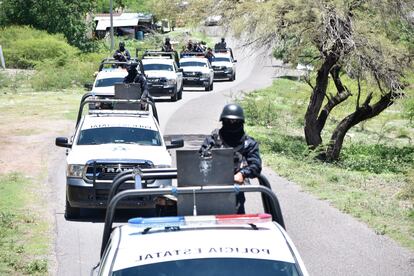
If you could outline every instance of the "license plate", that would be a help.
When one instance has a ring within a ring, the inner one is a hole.
[[[186,77],[186,80],[196,80],[199,78],[193,77]]]

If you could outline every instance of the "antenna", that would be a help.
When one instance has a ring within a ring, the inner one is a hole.
[[[196,200],[195,189],[193,189],[193,216],[197,216],[197,211]]]

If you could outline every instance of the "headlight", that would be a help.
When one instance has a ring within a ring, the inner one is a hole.
[[[85,167],[84,165],[74,164],[69,164],[67,168],[67,177],[69,177],[82,178],[83,174],[84,167]]]
[[[225,72],[232,72],[233,70],[234,69],[230,67],[226,67],[228,68],[225,68]]]
[[[175,85],[176,83],[176,79],[167,79],[165,85]]]
[[[210,76],[210,74],[208,73],[203,73],[202,76],[204,78],[209,78]]]

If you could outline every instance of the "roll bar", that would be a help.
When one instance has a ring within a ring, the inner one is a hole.
[[[135,103],[139,104],[144,103],[142,100],[117,99],[90,99],[90,97],[94,97],[95,96],[93,93],[89,92],[82,96],[76,122],[76,127],[77,127],[82,117],[83,111],[83,109],[86,104],[95,103],[110,103],[114,104],[119,103]],[[158,115],[155,103],[150,100],[149,100],[145,102],[145,103],[149,104],[151,107],[153,115],[157,121],[158,123],[159,121]]]
[[[177,177],[177,170],[173,168],[159,169],[147,169],[126,171],[119,174],[114,178],[113,184],[108,198],[108,202],[105,219],[105,223],[101,247],[101,257],[109,240],[112,229],[112,225],[114,220],[114,216],[117,204],[124,198],[132,196],[146,196],[181,195],[206,194],[213,193],[226,193],[253,192],[260,192],[262,196],[263,205],[265,212],[272,215],[272,220],[276,222],[284,228],[285,226],[280,206],[277,197],[270,188],[270,184],[266,178],[261,174],[258,178],[260,186],[240,186],[236,185],[232,186],[205,186],[185,187],[153,188],[149,189],[127,190],[121,192],[117,194],[119,187],[125,182],[134,178],[138,172],[141,176],[141,180],[154,179],[169,179]]]
[[[130,65],[138,65],[141,74],[144,74],[144,69],[141,60],[140,60],[137,58],[133,58],[129,61],[125,62],[121,62],[113,58],[106,58],[102,60],[98,69],[99,72],[102,71],[104,66],[107,65],[114,65],[123,67],[127,67]]]
[[[159,51],[153,50],[148,50],[144,52],[142,58],[145,58],[147,56],[159,56],[172,59],[175,59],[176,52],[172,51],[172,52]]]

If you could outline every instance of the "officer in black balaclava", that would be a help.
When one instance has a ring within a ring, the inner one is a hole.
[[[124,78],[124,83],[139,83],[142,93],[141,100],[152,100],[149,95],[148,88],[148,84],[145,76],[140,72],[138,72],[137,67],[138,67],[138,63],[131,63],[127,68],[128,75]]]
[[[130,60],[131,58],[129,51],[125,48],[125,44],[124,42],[120,42],[119,45],[119,49],[116,50],[113,56],[114,59],[121,62],[125,62]]]
[[[244,113],[242,108],[237,104],[229,104],[224,107],[219,119],[222,123],[222,127],[213,131],[211,135],[206,138],[200,149],[200,153],[203,155],[207,155],[209,150],[213,148],[234,148],[234,182],[238,184],[245,184],[248,178],[254,178],[260,175],[261,169],[262,169],[258,143],[244,132]],[[239,215],[245,213],[244,205],[245,201],[244,193],[239,193],[236,197],[237,206]]]

